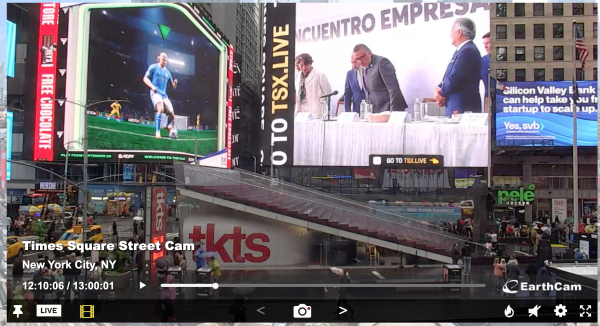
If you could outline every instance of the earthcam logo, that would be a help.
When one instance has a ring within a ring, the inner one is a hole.
[[[118,159],[130,159],[134,158],[134,155],[132,154],[118,154]]]
[[[531,284],[524,282],[519,284],[518,280],[511,279],[506,282],[503,287],[502,291],[507,294],[515,294],[521,291],[578,291],[582,291],[582,286],[578,284],[564,284],[560,282],[553,283]]]
[[[508,280],[504,285],[502,289],[503,292],[509,294],[515,294],[519,292],[518,285],[519,284],[518,280]]]

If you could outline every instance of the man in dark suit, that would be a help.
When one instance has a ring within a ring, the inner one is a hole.
[[[482,106],[479,88],[481,77],[481,56],[477,46],[471,41],[475,38],[476,32],[475,25],[473,21],[467,18],[458,18],[452,27],[451,34],[452,43],[457,49],[452,58],[448,66],[442,81],[434,91],[435,97],[439,106],[445,106],[446,116],[451,116],[455,110],[461,113],[468,111],[476,113],[482,112]]]
[[[353,53],[356,59],[364,69],[363,72],[363,78],[366,97],[368,103],[373,105],[373,113],[378,113],[386,111],[404,111],[408,106],[400,89],[394,66],[388,59],[381,56],[373,55],[370,49],[365,44],[359,44],[354,47]]]
[[[487,103],[489,95],[489,82],[491,81],[496,82],[489,76],[490,72],[490,45],[491,47],[490,33],[488,32],[482,37],[485,49],[487,54],[481,58],[481,78],[484,84],[485,88],[484,99],[485,97],[484,106],[484,112],[488,108]]]
[[[363,81],[359,62],[356,60],[354,55],[352,55],[351,59],[352,67],[354,68],[347,72],[345,84],[344,102],[345,106],[345,112],[355,112],[360,113],[360,105],[362,101],[366,99],[365,94]]]

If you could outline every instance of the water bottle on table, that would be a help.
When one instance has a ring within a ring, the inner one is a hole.
[[[421,121],[421,105],[422,107],[420,100],[417,98],[414,103],[413,117],[414,121]]]
[[[360,112],[359,116],[360,120],[365,120],[366,116],[367,106],[367,104],[365,100],[362,100],[361,104],[360,105]]]

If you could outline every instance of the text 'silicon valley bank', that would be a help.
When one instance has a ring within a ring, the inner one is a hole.
[[[94,318],[94,305],[80,305],[80,318]]]

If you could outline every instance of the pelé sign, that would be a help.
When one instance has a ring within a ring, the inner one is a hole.
[[[531,184],[525,189],[524,187],[520,187],[519,190],[502,190],[498,191],[498,204],[500,205],[523,206],[531,204],[535,198],[535,185]]]

